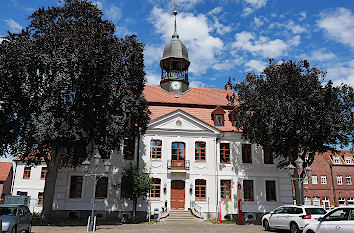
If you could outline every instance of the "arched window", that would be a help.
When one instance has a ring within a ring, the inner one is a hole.
[[[173,142],[172,145],[172,160],[185,160],[185,143],[181,142]]]

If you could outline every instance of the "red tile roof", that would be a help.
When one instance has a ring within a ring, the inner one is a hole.
[[[0,162],[0,181],[6,181],[7,178],[9,174],[10,170],[11,169],[13,164],[11,163],[13,162]]]
[[[180,109],[208,124],[222,131],[238,131],[232,124],[231,119],[229,119],[229,114],[232,107],[226,98],[229,92],[224,89],[202,88],[195,88],[191,87],[187,93],[180,95],[176,98],[173,94],[170,94],[161,89],[158,85],[146,85],[144,91],[144,96],[149,103],[149,108],[151,112],[151,121],[176,110]],[[212,113],[215,109],[216,106],[221,106],[225,112],[225,122],[224,126],[215,127],[212,117]]]

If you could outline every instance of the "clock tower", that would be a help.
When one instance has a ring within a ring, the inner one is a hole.
[[[176,18],[177,12],[175,9],[173,13],[175,17],[174,26],[174,33],[170,42],[166,45],[164,49],[163,56],[160,62],[161,72],[161,76],[160,87],[169,93],[179,95],[177,94],[182,94],[189,90],[188,71],[189,66],[190,62],[188,58],[188,52],[186,47],[179,39],[179,35],[177,34],[176,23]]]

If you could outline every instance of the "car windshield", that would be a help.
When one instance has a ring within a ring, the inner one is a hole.
[[[17,208],[18,207],[0,207],[0,216],[16,216]]]
[[[306,214],[309,215],[324,214],[328,213],[322,208],[305,208]]]

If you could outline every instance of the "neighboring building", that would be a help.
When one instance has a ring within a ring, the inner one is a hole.
[[[13,160],[16,164],[14,175],[14,180],[12,190],[12,196],[28,196],[31,198],[29,207],[32,212],[41,212],[42,208],[43,200],[43,192],[45,183],[45,179],[47,171],[47,168],[45,162],[43,162],[37,165],[29,165],[25,162],[21,161],[21,160],[17,158]]]
[[[142,199],[138,201],[137,209],[140,214],[153,213],[154,208],[168,210],[174,209],[187,210],[193,206],[199,207],[204,217],[214,217],[222,204],[223,214],[237,214],[237,191],[239,186],[242,192],[243,210],[249,219],[257,217],[281,205],[291,203],[292,199],[290,180],[287,172],[277,169],[277,161],[273,159],[271,151],[249,143],[241,139],[241,133],[234,126],[234,109],[225,98],[232,90],[189,87],[188,70],[189,62],[187,49],[178,38],[176,28],[171,40],[165,47],[160,65],[162,70],[160,85],[146,85],[144,95],[148,102],[151,113],[151,121],[145,134],[134,141],[126,141],[121,150],[112,154],[110,160],[114,169],[107,179],[100,179],[97,187],[95,208],[100,216],[108,218],[124,212],[129,213],[132,209],[132,202],[124,197],[124,184],[121,184],[121,174],[124,167],[131,162],[144,161],[153,179],[154,185],[148,200]],[[87,217],[91,208],[91,199],[93,190],[92,179],[86,177],[80,168],[75,169],[65,168],[58,171],[58,176],[53,206],[57,214],[65,217],[72,216]]]
[[[304,198],[305,204],[309,204],[326,207],[335,206],[354,205],[354,187],[353,183],[354,175],[354,160],[352,151],[340,151],[340,153],[336,154],[329,152],[316,156],[314,161],[311,166],[312,172],[310,179],[304,182]]]
[[[13,166],[12,162],[0,162],[0,191],[1,195],[0,202],[1,204],[4,203],[6,194],[7,195],[10,195],[11,191],[11,187],[13,178]]]

